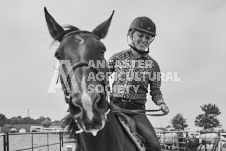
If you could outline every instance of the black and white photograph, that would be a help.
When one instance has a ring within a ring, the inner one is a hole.
[[[226,151],[226,79],[226,19],[226,0],[139,0],[64,0],[0,0],[0,67],[1,71],[0,86],[0,151],[130,151]]]

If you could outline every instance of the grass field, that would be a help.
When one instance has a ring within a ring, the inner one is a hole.
[[[60,144],[52,145],[48,147],[47,144],[53,144],[58,143],[60,142],[59,135],[60,134],[33,134],[33,148],[34,147],[33,151],[60,151]],[[23,149],[30,148],[32,147],[32,134],[24,134],[22,135],[9,135],[9,149],[10,151],[14,151]],[[3,138],[4,137],[0,137],[0,151],[4,151]],[[63,142],[73,141],[65,136],[63,140],[65,141]],[[62,149],[62,151],[64,151],[66,147],[69,144],[64,144],[64,146]],[[43,146],[45,147],[36,148],[34,148],[39,146]],[[27,149],[27,151],[32,151],[32,149]],[[73,145],[75,143],[70,143],[70,145]]]

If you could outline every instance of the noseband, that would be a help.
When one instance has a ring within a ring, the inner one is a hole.
[[[85,66],[96,74],[100,72],[99,71],[97,68],[91,66],[90,67],[88,62],[79,62],[75,64],[74,64],[69,71],[66,76],[66,80],[68,83],[70,79],[70,75],[74,73],[74,72],[77,68]],[[60,80],[61,81],[62,89],[64,93],[65,98],[65,102],[68,103],[72,100],[72,96],[71,96],[69,91],[68,93],[66,86],[63,82],[64,81]],[[89,33],[95,36],[99,39],[94,33],[87,31],[83,31],[77,30],[79,31],[73,31],[65,35],[63,38],[64,39],[70,35],[74,34],[83,33]],[[101,81],[103,86],[104,86],[104,88],[107,86],[105,85],[109,83],[108,82],[104,80]],[[108,96],[107,98],[108,92],[107,94],[106,89],[105,91],[106,101],[108,101]]]

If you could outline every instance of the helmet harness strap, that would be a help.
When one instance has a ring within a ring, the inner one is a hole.
[[[153,37],[152,42],[151,40],[147,47],[148,49],[147,51],[142,51],[137,49],[133,42],[132,41],[132,45],[128,42],[128,38],[130,35],[132,39],[132,37],[129,33],[127,36],[127,42],[130,47],[137,52],[143,55],[146,54],[150,53],[149,52],[149,46],[151,44],[155,37]]]

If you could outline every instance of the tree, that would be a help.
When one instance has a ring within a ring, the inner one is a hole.
[[[42,122],[41,121],[41,125],[44,127],[49,127],[51,124],[51,120],[47,118]]]
[[[23,117],[23,124],[30,124],[34,123],[34,120],[33,119],[29,117],[25,117],[24,119]]]
[[[176,129],[183,129],[188,126],[185,118],[184,118],[182,114],[179,113],[174,117],[173,118],[171,121],[172,126]]]
[[[35,121],[36,124],[41,124],[46,118],[44,116],[40,116],[38,120],[37,118]]]
[[[55,121],[51,123],[51,126],[62,126],[63,125],[63,121],[59,121],[55,120]]]
[[[214,104],[208,103],[210,104],[206,104],[202,106],[201,107],[201,108],[204,113],[205,114],[201,114],[196,117],[195,121],[195,125],[200,127],[204,127],[204,129],[216,127],[220,126],[220,122],[217,118],[217,116],[221,114],[221,113],[218,107]]]
[[[7,120],[6,116],[5,115],[0,113],[0,127],[5,125]]]
[[[14,117],[10,118],[10,120],[12,125],[17,124],[18,124],[18,118],[17,117]]]
[[[23,120],[24,119],[20,116],[17,116],[16,118],[17,124],[22,124]]]

